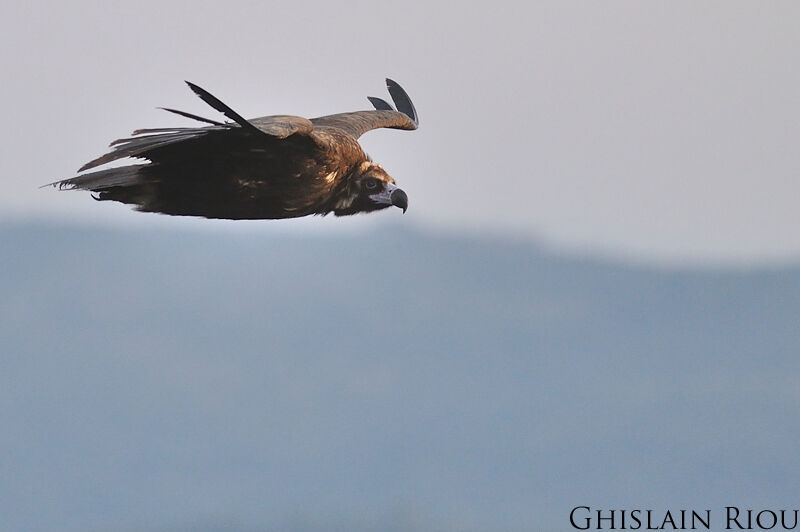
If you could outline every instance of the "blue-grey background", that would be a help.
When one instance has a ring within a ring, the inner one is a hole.
[[[720,510],[724,507],[796,507],[800,394],[800,213],[796,140],[800,133],[797,4],[729,2],[483,4],[137,2],[120,4],[83,1],[66,4],[0,2],[1,109],[0,146],[0,530],[6,531],[401,531],[566,530],[572,506]],[[247,117],[283,112],[310,116],[368,107],[365,95],[382,95],[385,75],[406,86],[422,117],[417,132],[379,131],[363,136],[363,145],[409,193],[412,208],[358,217],[236,223],[149,215],[37,185],[62,178],[131,129],[184,123],[153,108],[167,106],[210,114],[180,81],[199,82]]]
[[[3,435],[0,442],[2,516],[8,530],[203,530],[276,529],[305,530],[499,530],[567,529],[567,511],[574,505],[719,508],[723,505],[791,505],[800,488],[798,452],[800,268],[747,271],[669,271],[563,256],[527,243],[421,234],[398,224],[382,225],[380,231],[352,237],[282,237],[269,234],[151,232],[25,224],[0,229],[3,365],[0,381]]]

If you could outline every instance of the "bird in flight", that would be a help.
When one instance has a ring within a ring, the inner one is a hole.
[[[164,110],[201,122],[204,126],[134,130],[132,137],[113,141],[110,152],[85,164],[79,173],[122,158],[138,158],[148,162],[86,173],[50,184],[61,189],[92,190],[94,199],[115,201],[133,205],[138,211],[222,219],[277,219],[330,214],[341,216],[374,211],[394,206],[406,211],[409,199],[384,169],[370,159],[358,143],[359,136],[376,128],[415,130],[418,125],[417,113],[405,89],[388,78],[385,83],[397,109],[381,98],[368,97],[375,110],[349,112],[308,119],[296,116],[276,115],[247,120],[200,86],[187,82],[191,90],[205,102],[230,120],[223,122],[168,108]]]

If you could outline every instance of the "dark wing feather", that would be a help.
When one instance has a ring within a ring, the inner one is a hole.
[[[261,134],[262,132],[247,120],[217,98],[204,89],[193,83],[186,81],[191,90],[210,106],[238,124],[245,129],[256,134]]]
[[[391,104],[380,98],[369,96],[368,99],[372,104],[376,110],[382,110],[395,111]]]
[[[263,117],[251,120],[246,119],[207,91],[197,85],[187,81],[187,85],[205,102],[240,126],[246,131],[256,134],[265,134],[273,137],[284,138],[295,133],[310,133],[313,128],[312,123],[305,118],[285,115],[278,115]],[[209,121],[201,117],[193,116],[183,113],[191,118]]]
[[[192,130],[198,128],[180,127],[171,127],[169,128],[150,128],[138,129],[132,132],[132,135],[135,136],[148,134],[175,132]],[[119,139],[109,144],[112,146],[119,143],[126,141],[128,139]]]
[[[224,125],[223,123],[195,115],[191,113],[170,108],[161,107],[160,109],[188,118],[202,122],[210,124],[219,126]]]
[[[414,124],[419,125],[418,115],[410,98],[406,92],[399,84],[392,80],[387,78],[386,80],[387,88],[398,110],[410,117]]]

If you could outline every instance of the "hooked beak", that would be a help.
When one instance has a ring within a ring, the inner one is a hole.
[[[402,209],[404,214],[408,207],[408,198],[405,192],[401,189],[398,188],[390,193],[391,204]]]
[[[374,202],[388,206],[391,205],[401,208],[405,214],[408,207],[408,198],[405,192],[401,189],[392,184],[387,184],[384,190],[379,193],[369,196]]]

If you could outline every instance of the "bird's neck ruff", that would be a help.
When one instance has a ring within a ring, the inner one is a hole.
[[[377,164],[368,159],[361,162],[354,167],[343,182],[343,186],[334,203],[334,211],[345,211],[351,208],[353,204],[358,198],[360,194],[361,182],[362,178],[375,167],[380,168]]]

